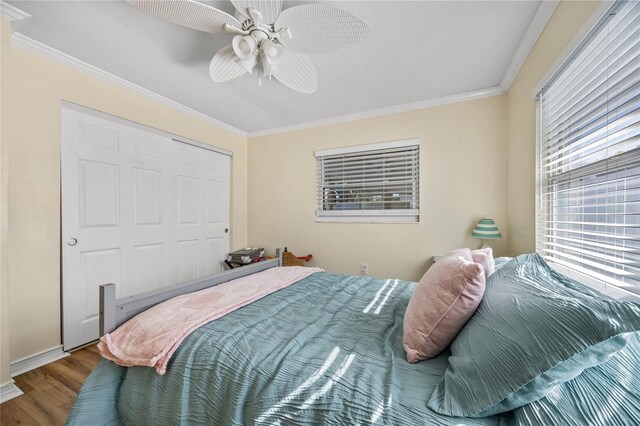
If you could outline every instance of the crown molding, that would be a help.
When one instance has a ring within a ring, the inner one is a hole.
[[[4,1],[0,1],[0,16],[5,19],[11,22],[30,18],[31,15],[12,5]]]
[[[543,0],[540,5],[528,27],[523,38],[520,43],[500,83],[502,90],[507,92],[518,73],[550,19],[559,4],[559,0]]]
[[[237,135],[247,137],[247,132],[239,129],[188,107],[112,74],[64,53],[42,43],[32,39],[20,33],[12,33],[12,43],[23,48],[33,51],[47,58],[83,71],[102,80],[121,87],[133,93],[146,97],[180,112]]]
[[[433,98],[421,101],[376,109],[319,120],[274,128],[251,132],[248,133],[248,137],[253,138],[321,127],[366,119],[417,110],[489,97],[501,95],[505,93],[501,87],[494,87],[466,92],[437,98]]]
[[[523,40],[518,47],[516,55],[512,61],[499,86],[482,89],[409,103],[391,106],[313,121],[279,127],[269,128],[252,132],[246,132],[133,83],[87,63],[24,35],[18,32],[12,33],[12,43],[21,47],[37,53],[47,58],[83,71],[100,79],[121,87],[136,94],[143,96],[212,125],[243,137],[252,138],[285,133],[343,123],[428,108],[500,95],[506,92],[556,7],[559,1],[555,0],[543,1],[529,27]],[[4,2],[0,2],[3,8],[3,17],[5,5],[23,14],[24,18],[31,16]]]

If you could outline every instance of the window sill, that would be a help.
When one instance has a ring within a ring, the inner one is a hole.
[[[351,223],[420,223],[420,209],[397,209],[395,210],[332,210],[328,211],[320,210],[316,210],[316,222]]]
[[[387,224],[391,223],[406,224],[415,224],[419,223],[419,217],[415,216],[375,216],[377,217],[369,216],[320,216],[315,218],[317,223],[380,223]]]

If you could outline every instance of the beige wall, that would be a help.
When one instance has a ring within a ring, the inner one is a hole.
[[[0,19],[0,140],[0,386],[10,380],[10,371],[9,366],[10,360],[8,332],[9,328],[8,273],[7,264],[7,240],[8,222],[7,212],[8,190],[8,131],[9,127],[7,124],[9,116],[9,90],[10,39],[11,23],[4,19]]]
[[[552,67],[596,11],[602,5],[598,1],[562,1],[557,8],[519,72],[507,94],[508,138],[507,177],[507,190],[508,254],[515,255],[535,251],[535,186],[536,108],[533,92]]]
[[[275,247],[287,246],[296,254],[313,253],[316,265],[337,273],[360,274],[360,263],[368,263],[370,276],[416,280],[426,271],[430,257],[461,246],[479,246],[479,240],[470,237],[471,229],[481,217],[493,217],[502,230],[506,231],[506,96],[488,98],[285,134],[249,139],[249,245],[263,245],[272,252]],[[421,216],[419,224],[355,224],[315,222],[316,197],[314,150],[413,138],[421,138],[420,184]],[[504,239],[493,242],[497,254],[504,253],[506,245]]]
[[[232,169],[231,248],[245,247],[247,240],[246,210],[247,190],[246,168],[247,156],[247,142],[245,137],[233,134],[81,72],[14,45],[11,49],[12,61],[11,66],[12,92],[10,132],[11,146],[9,196],[9,295],[11,302],[9,313],[10,328],[9,333],[11,360],[15,360],[58,345],[60,341],[60,110],[62,100],[68,101],[176,134],[233,151]],[[3,332],[2,341],[7,340]]]
[[[2,114],[0,187],[9,207],[9,233],[3,201],[0,241],[1,326],[0,343],[0,384],[8,380],[8,351],[12,361],[60,344],[60,160],[60,101],[65,100],[233,151],[231,249],[252,245],[264,245],[269,250],[286,245],[297,254],[314,253],[315,264],[334,272],[358,274],[360,263],[369,263],[370,276],[418,279],[428,266],[427,259],[455,247],[480,245],[470,234],[475,221],[484,216],[495,218],[505,237],[492,243],[497,255],[534,251],[535,109],[532,91],[598,6],[599,2],[561,2],[506,95],[279,135],[250,139],[235,135],[10,44],[9,26],[2,21],[1,71]],[[419,224],[347,224],[315,222],[315,150],[411,138],[421,138],[421,219]],[[7,158],[7,141],[11,140],[11,158]],[[11,77],[11,104],[6,90]],[[8,170],[11,178],[6,189]],[[8,263],[2,260],[9,253]]]

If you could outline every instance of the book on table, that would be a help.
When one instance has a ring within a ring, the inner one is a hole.
[[[233,263],[242,265],[247,264],[258,261],[264,258],[264,248],[245,248],[229,253],[228,260]]]

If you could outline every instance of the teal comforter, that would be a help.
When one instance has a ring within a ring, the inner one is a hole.
[[[184,341],[175,354],[164,377],[147,367],[122,368],[104,359],[85,382],[68,419],[68,424],[151,424],[158,425],[181,424],[244,425],[260,424],[403,425],[497,425],[508,418],[496,416],[482,419],[463,419],[439,415],[427,408],[427,402],[447,367],[448,352],[426,362],[410,364],[406,361],[402,341],[403,314],[416,283],[318,273],[201,327]]]
[[[402,341],[404,312],[416,283],[318,273],[201,327],[189,336],[175,353],[163,377],[148,367],[122,368],[104,359],[83,385],[68,419],[68,425],[104,424],[155,425],[198,424],[221,425],[487,425],[508,424],[518,426],[549,425],[623,425],[640,424],[640,332],[633,336],[626,347],[613,355],[607,362],[588,369],[570,381],[549,387],[542,398],[507,413],[485,418],[450,417],[436,413],[426,406],[449,366],[448,351],[431,360],[410,364],[406,362]],[[531,293],[530,275],[518,261],[530,266],[541,265],[541,258],[524,256],[508,264],[517,272],[494,274],[487,283],[487,292],[497,292],[505,285],[498,280],[519,282],[512,292]],[[505,344],[518,337],[533,338],[534,334],[506,328],[499,341],[486,340],[486,345]],[[478,345],[468,347],[472,363],[479,365],[498,361],[504,357],[482,359]],[[484,303],[468,325],[481,320],[489,305]],[[487,383],[478,376],[477,388],[488,392]],[[452,348],[458,348],[464,340],[461,332]],[[448,374],[459,372],[453,360]],[[503,349],[502,354],[518,354],[511,349]],[[603,321],[615,321],[615,317],[602,317]],[[545,310],[540,310],[540,321],[544,321]]]

